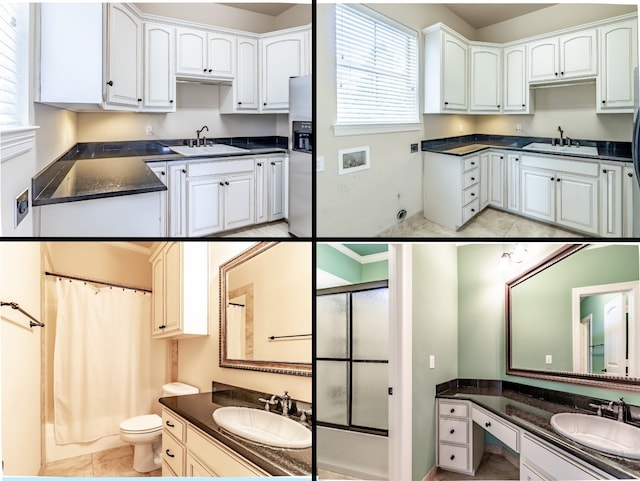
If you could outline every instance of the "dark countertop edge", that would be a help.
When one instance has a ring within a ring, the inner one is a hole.
[[[421,151],[426,152],[431,152],[461,157],[478,153],[490,149],[510,150],[514,151],[559,156],[586,158],[597,160],[620,162],[624,163],[632,161],[631,153],[615,155],[610,152],[600,153],[596,156],[583,154],[567,153],[559,153],[530,149],[522,149],[526,145],[534,142],[551,143],[551,138],[510,136],[501,136],[482,134],[469,135],[421,141]],[[631,142],[599,141],[579,140],[580,145],[596,147],[600,150],[612,150],[602,145],[617,144],[631,144]],[[447,150],[472,144],[482,144],[486,146],[473,151],[462,153],[445,152]]]
[[[40,206],[74,202],[122,196],[167,191],[168,189],[164,184],[157,186],[145,187],[107,192],[103,192],[90,194],[86,194],[55,198],[44,198],[34,197],[32,200],[32,206]]]
[[[296,473],[287,471],[266,459],[258,453],[235,441],[233,434],[225,432],[222,428],[213,429],[203,424],[195,417],[191,415],[187,411],[171,406],[164,399],[160,397],[159,401],[163,406],[179,415],[199,429],[222,443],[265,471],[274,476],[308,476],[310,473]],[[311,472],[311,465],[308,470]],[[218,407],[223,407],[219,404]]]
[[[251,149],[247,149],[247,152],[237,152],[221,154],[210,154],[199,156],[186,156],[172,152],[167,154],[145,155],[138,156],[144,163],[181,161],[202,160],[210,159],[215,160],[222,158],[262,155],[266,155],[272,153],[288,153],[287,149],[276,147],[260,147],[262,148]],[[103,159],[107,160],[110,158],[105,158]]]
[[[563,438],[559,435],[555,433],[551,427],[546,430],[524,420],[514,416],[510,416],[505,413],[495,409],[491,406],[484,403],[476,396],[494,396],[501,397],[502,393],[498,391],[490,392],[483,390],[475,394],[467,392],[462,393],[454,391],[445,391],[437,394],[436,398],[450,399],[455,400],[464,400],[472,402],[503,419],[525,430],[563,450],[608,474],[614,476],[619,479],[638,479],[638,474],[627,470],[619,465],[615,466],[611,463],[617,463],[615,458],[610,458],[605,454],[593,450],[595,454],[591,454],[591,450],[587,447]],[[566,407],[566,412],[579,412],[574,408]],[[600,460],[601,457],[607,459],[607,461]]]

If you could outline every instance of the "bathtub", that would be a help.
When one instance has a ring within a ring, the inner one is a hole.
[[[388,437],[368,434],[320,426],[316,426],[316,452],[318,468],[363,479],[388,480]]]
[[[57,445],[55,441],[54,426],[52,422],[45,424],[45,439],[46,443],[45,448],[47,463],[59,460],[66,459],[126,445],[120,438],[119,434],[107,436],[93,442],[83,443],[77,443],[61,445]]]

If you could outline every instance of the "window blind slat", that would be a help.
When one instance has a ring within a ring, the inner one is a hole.
[[[28,102],[28,59],[29,5],[25,3],[4,3],[0,3],[0,128],[10,126],[17,126],[26,125],[28,120],[27,110]]]
[[[384,22],[380,19],[344,4],[336,4],[336,52],[337,118],[338,124],[359,123],[414,123],[418,121],[417,59],[417,34]]]

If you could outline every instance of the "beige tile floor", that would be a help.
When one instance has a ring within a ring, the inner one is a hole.
[[[162,470],[160,469],[147,473],[139,473],[133,470],[133,445],[122,446],[99,452],[48,463],[45,468],[42,476],[63,477],[137,477],[162,476]]]
[[[549,238],[572,237],[582,237],[582,235],[556,227],[492,208],[487,208],[457,231],[452,230],[425,219],[420,213],[413,216],[379,234],[379,237],[465,237],[490,238],[513,238],[526,237]]]
[[[288,225],[286,221],[282,221],[249,228],[236,230],[229,233],[223,233],[213,237],[223,237],[227,238],[240,237],[275,238],[283,238],[290,237],[288,230]]]

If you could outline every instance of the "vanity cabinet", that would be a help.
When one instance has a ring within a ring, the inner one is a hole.
[[[526,47],[524,45],[503,48],[503,112],[515,114],[528,114],[533,112],[533,108],[530,98],[531,95],[527,80],[526,57]]]
[[[533,83],[538,82],[558,81],[578,78],[593,77],[597,76],[597,29],[587,29],[555,37],[550,37],[527,44],[529,55],[529,81]]]
[[[152,310],[152,337],[157,338],[172,338],[177,339],[195,336],[209,335],[208,314],[208,295],[209,283],[208,246],[207,242],[169,242],[161,245],[151,256],[153,293]]]
[[[470,46],[470,82],[471,87],[470,100],[470,112],[477,113],[495,113],[501,111],[502,86],[502,49],[497,47],[476,45]]]
[[[144,111],[174,112],[176,108],[175,95],[176,84],[175,75],[175,27],[151,22],[144,22],[144,92],[142,106]]]
[[[424,87],[425,99],[424,114],[467,111],[468,107],[468,87],[467,83],[468,47],[467,42],[442,24],[438,24],[433,27],[423,30],[424,36],[425,74]]]
[[[599,27],[600,55],[600,74],[597,79],[596,90],[597,99],[596,112],[625,112],[632,113],[634,105],[634,68],[638,66],[637,25],[636,19]]]
[[[232,80],[235,75],[236,38],[229,34],[192,28],[178,27],[176,34],[177,39],[176,64],[176,75],[180,78],[190,78],[206,80],[228,79]]]
[[[467,401],[459,401],[438,399],[437,437],[437,450],[436,457],[438,466],[444,469],[470,475],[474,474],[480,462],[484,445],[481,430],[474,427],[471,417],[471,403]]]
[[[453,230],[457,230],[481,210],[480,201],[480,155],[474,155],[458,158],[444,154],[424,153],[423,190],[423,203],[424,217],[430,220]]]
[[[162,476],[195,477],[270,477],[269,474],[234,451],[168,409],[164,408],[162,415],[163,420],[162,443]]]

